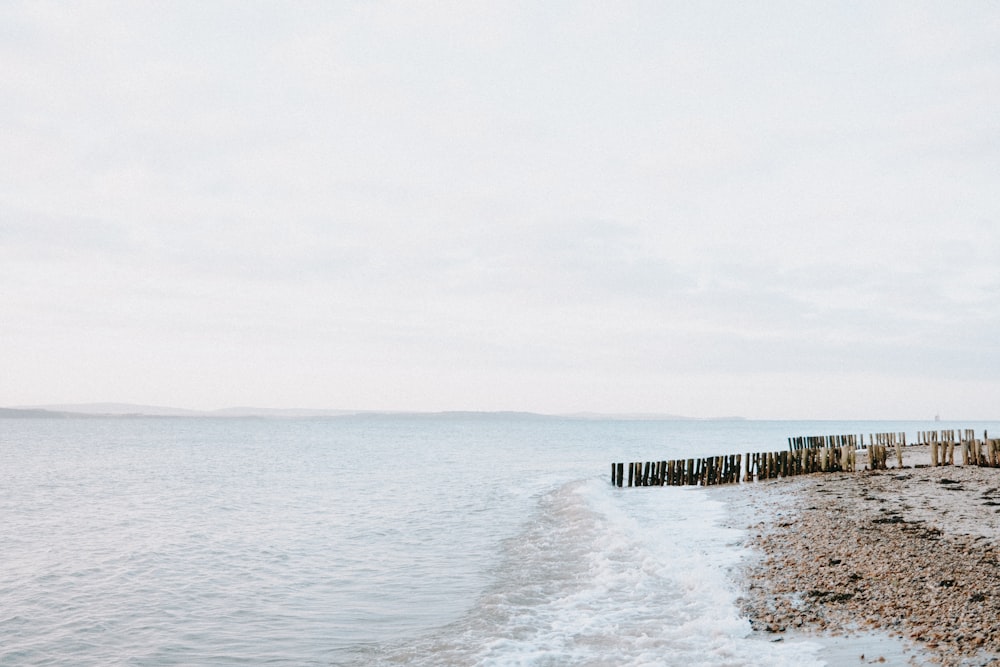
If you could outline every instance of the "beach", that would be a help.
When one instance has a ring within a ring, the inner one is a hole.
[[[733,521],[745,529],[749,554],[738,573],[743,589],[739,604],[756,632],[769,641],[807,637],[827,643],[829,664],[887,663],[896,664],[1000,665],[1000,469],[958,465],[930,467],[928,447],[905,447],[904,468],[813,475],[749,484],[720,492],[732,510]],[[859,451],[859,469],[865,455]],[[890,467],[896,463],[890,452]]]

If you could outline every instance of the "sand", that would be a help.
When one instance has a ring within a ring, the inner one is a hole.
[[[731,487],[718,493],[732,508],[735,526],[745,529],[748,556],[738,574],[743,590],[740,607],[762,639],[793,641],[803,637],[824,644],[823,658],[831,665],[876,663],[889,664],[1000,665],[1000,469],[965,466],[926,467],[930,457],[926,447],[908,447],[902,469],[809,475]]]

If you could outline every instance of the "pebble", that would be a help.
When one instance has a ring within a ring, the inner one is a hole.
[[[811,475],[748,485],[738,493],[758,516],[781,514],[781,520],[756,525],[747,534],[748,545],[764,557],[748,559],[743,571],[744,590],[739,604],[755,630],[777,634],[792,626],[798,631],[837,633],[866,627],[911,640],[935,662],[945,665],[1000,665],[1000,517],[992,503],[1000,504],[1000,469],[965,466],[949,466]],[[768,492],[783,485],[787,487],[777,494]]]

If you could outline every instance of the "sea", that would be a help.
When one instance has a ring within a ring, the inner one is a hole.
[[[0,419],[0,665],[208,665],[467,666],[824,665],[823,647],[811,640],[772,642],[755,635],[738,608],[738,566],[747,556],[742,529],[727,521],[727,507],[711,489],[685,487],[615,488],[610,483],[612,462],[782,450],[791,436],[894,432],[963,428],[1000,432],[1000,422],[841,422],[578,419],[514,414],[459,413],[428,415],[363,415],[309,419],[217,418],[112,418]]]

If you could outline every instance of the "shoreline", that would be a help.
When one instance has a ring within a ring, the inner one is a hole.
[[[760,482],[714,492],[728,507],[732,525],[745,531],[744,545],[748,552],[737,574],[740,584],[739,608],[761,640],[817,640],[824,648],[820,657],[832,665],[850,663],[977,665],[1000,664],[1000,469],[965,466],[924,467],[930,459],[928,446],[904,448],[904,467],[878,471],[818,474]]]

